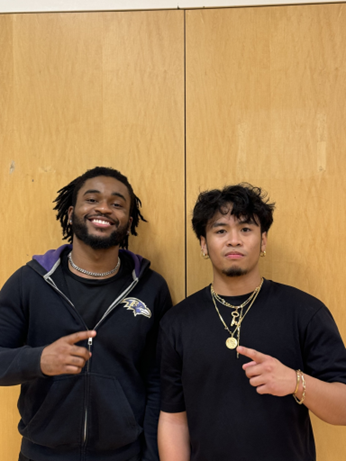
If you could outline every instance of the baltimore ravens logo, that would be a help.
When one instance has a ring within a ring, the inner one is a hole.
[[[132,310],[135,317],[138,315],[142,315],[146,317],[151,318],[152,314],[150,310],[143,302],[136,298],[127,298],[122,301],[125,305],[124,307],[128,310]]]

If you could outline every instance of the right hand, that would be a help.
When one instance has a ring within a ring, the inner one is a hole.
[[[42,373],[48,376],[54,376],[64,374],[76,374],[80,373],[86,362],[90,359],[91,355],[87,348],[76,346],[75,343],[96,336],[96,331],[80,331],[59,339],[43,349],[41,356],[40,364]]]

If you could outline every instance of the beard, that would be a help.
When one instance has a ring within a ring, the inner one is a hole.
[[[240,268],[241,267],[232,267],[222,271],[222,273],[229,277],[237,277],[245,275],[248,273],[248,270]]]
[[[107,249],[115,246],[119,246],[124,240],[126,238],[129,227],[130,221],[126,224],[122,226],[119,225],[119,221],[115,220],[116,229],[108,236],[103,237],[101,236],[96,236],[89,234],[87,226],[85,220],[86,218],[77,218],[73,212],[71,217],[72,221],[72,228],[73,236],[75,236],[84,243],[89,246],[94,250]],[[102,217],[102,215],[98,215],[98,217]]]

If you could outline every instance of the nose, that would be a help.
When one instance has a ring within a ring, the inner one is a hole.
[[[230,246],[240,246],[242,243],[241,237],[239,232],[236,230],[231,230],[233,231],[229,232],[229,236],[227,244]]]
[[[112,210],[110,206],[107,201],[108,200],[100,200],[99,202],[98,200],[96,207],[95,206],[95,211],[98,211],[104,214],[109,214],[113,211]]]

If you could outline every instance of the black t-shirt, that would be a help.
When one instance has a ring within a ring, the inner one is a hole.
[[[133,267],[131,259],[122,255],[120,269],[116,275],[106,279],[89,279],[78,276],[70,271],[68,265],[68,255],[69,251],[65,251],[62,255],[62,266],[64,279],[66,290],[66,294],[72,302],[84,321],[86,325],[89,329],[93,329],[111,304],[123,291],[128,286],[131,281],[131,274]]]
[[[303,405],[298,405],[291,395],[280,397],[268,395],[259,395],[249,382],[242,367],[249,359],[226,347],[225,342],[229,335],[222,324],[213,304],[209,286],[175,306],[161,321],[161,334],[162,410],[166,412],[187,412],[191,446],[191,461],[314,461],[316,457],[313,436],[308,409]],[[297,289],[265,280],[258,297],[242,323],[241,329],[240,344],[276,358],[290,368],[297,369],[324,381],[346,383],[346,357],[345,348],[331,314],[319,300]],[[231,309],[218,305],[221,314],[228,326],[231,319]],[[237,305],[244,301],[244,297],[229,299],[231,303]]]

